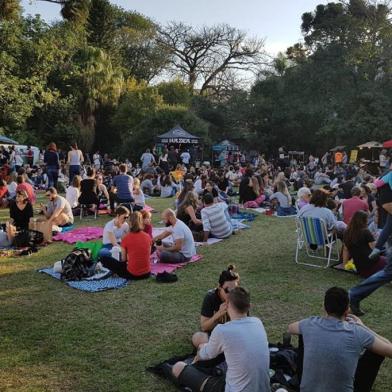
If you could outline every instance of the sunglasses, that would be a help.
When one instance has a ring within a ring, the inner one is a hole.
[[[228,294],[233,290],[231,289],[226,287],[226,288],[223,289],[226,294]]]

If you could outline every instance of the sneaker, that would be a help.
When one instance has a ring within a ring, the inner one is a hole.
[[[352,314],[353,314],[358,317],[365,315],[365,314],[360,308],[360,307],[359,303],[350,303],[350,307]]]
[[[370,254],[369,254],[368,258],[373,261],[378,260],[379,256],[380,258],[381,250],[377,248],[374,248]]]

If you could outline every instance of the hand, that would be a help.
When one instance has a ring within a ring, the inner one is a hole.
[[[352,314],[350,314],[346,317],[346,321],[349,322],[364,326],[364,325],[361,319],[358,317]]]
[[[220,316],[222,316],[226,314],[227,310],[227,303],[225,302],[221,304],[218,312]]]

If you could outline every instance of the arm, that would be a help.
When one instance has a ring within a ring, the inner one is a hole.
[[[203,222],[196,217],[195,212],[193,206],[188,206],[185,210],[191,218],[192,222],[197,225],[201,225],[202,223]]]
[[[206,360],[215,358],[220,354],[223,352],[223,348],[221,335],[219,329],[219,325],[218,327],[214,329],[212,333],[208,343],[201,345],[198,353],[198,357],[203,360]]]
[[[114,236],[113,232],[108,232],[108,235],[110,242],[113,246],[117,246],[118,244],[116,240],[115,235]]]
[[[83,154],[81,150],[79,150],[79,152],[80,162],[83,163],[84,162],[84,158]]]
[[[201,331],[206,332],[212,331],[219,322],[220,319],[226,314],[227,310],[227,305],[226,303],[222,303],[218,312],[216,312],[213,316],[209,318],[202,315],[201,314],[200,320]]]
[[[182,239],[176,239],[173,245],[169,247],[168,247],[163,248],[167,251],[172,252],[179,252],[181,250],[183,243],[184,239],[180,238]]]
[[[288,332],[291,334],[296,335],[300,335],[301,333],[300,334],[299,322],[294,322],[288,326]]]
[[[123,247],[121,247],[121,261],[123,262],[127,262],[127,252],[125,248]]]
[[[172,234],[171,231],[165,230],[167,231],[165,231],[159,235],[155,237],[154,236],[154,241],[161,240],[162,240],[167,237],[171,235]]]

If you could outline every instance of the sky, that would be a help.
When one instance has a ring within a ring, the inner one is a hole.
[[[157,22],[164,24],[169,21],[180,21],[197,26],[225,23],[245,31],[251,36],[265,39],[266,50],[273,55],[284,50],[302,38],[300,29],[301,17],[304,12],[314,11],[317,4],[325,4],[329,1],[321,0],[111,0],[111,2],[129,10],[134,10],[147,16]],[[52,21],[60,18],[60,6],[43,1],[35,0],[21,0],[26,14],[39,14],[47,21]]]

